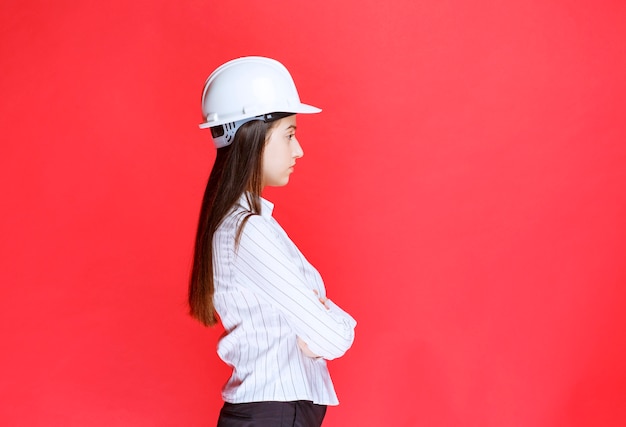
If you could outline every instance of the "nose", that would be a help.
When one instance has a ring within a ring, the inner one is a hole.
[[[294,137],[293,141],[293,157],[296,159],[301,158],[304,154],[303,150],[298,140]]]

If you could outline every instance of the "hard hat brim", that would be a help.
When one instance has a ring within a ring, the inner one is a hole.
[[[320,113],[323,109],[307,104],[301,103],[297,105],[291,105],[287,108],[280,109],[280,111],[260,111],[254,116],[261,116],[265,114],[273,113],[277,112],[299,114],[311,114]],[[199,127],[202,129],[218,126],[251,117],[250,113],[243,112],[239,114],[230,115],[227,117],[219,117],[214,120],[210,120],[200,124]]]

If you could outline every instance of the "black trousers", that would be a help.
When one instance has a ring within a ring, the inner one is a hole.
[[[260,402],[233,404],[226,402],[220,412],[217,427],[320,427],[326,412],[327,407],[324,405],[318,405],[309,401],[277,402]]]

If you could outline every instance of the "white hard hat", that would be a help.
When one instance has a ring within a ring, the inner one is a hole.
[[[269,58],[252,56],[239,58],[228,62],[217,68],[206,81],[202,97],[202,112],[204,121],[199,128],[212,128],[212,134],[215,145],[219,148],[230,144],[238,128],[245,123],[252,120],[261,120],[270,121],[286,114],[272,115],[272,113],[305,114],[318,113],[322,110],[313,106],[301,103],[295,84],[288,70],[279,62]]]

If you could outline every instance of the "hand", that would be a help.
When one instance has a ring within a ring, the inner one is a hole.
[[[299,337],[297,337],[297,342],[298,346],[305,356],[309,357],[310,358],[318,358],[321,356],[319,356],[314,353],[309,349],[307,344]]]
[[[326,309],[330,309],[329,308],[326,303],[327,303],[328,299],[329,298],[323,297],[319,297],[319,293],[317,290],[313,290],[313,291],[318,298],[319,300]]]

